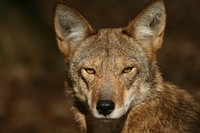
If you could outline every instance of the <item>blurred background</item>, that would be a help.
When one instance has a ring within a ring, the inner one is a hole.
[[[0,3],[0,133],[78,133],[77,128],[74,124],[72,114],[70,111],[70,100],[65,94],[63,82],[65,78],[63,59],[56,45],[52,19],[53,15],[53,7],[57,0],[1,0]],[[198,97],[200,97],[200,16],[200,0],[194,0],[191,1],[185,0],[178,1],[166,0],[168,11],[168,19],[163,47],[158,54],[158,62],[165,79],[187,90]],[[98,28],[126,26],[129,20],[133,18],[144,6],[150,0],[67,0],[85,16],[94,27]]]

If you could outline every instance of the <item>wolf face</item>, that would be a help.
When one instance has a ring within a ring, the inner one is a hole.
[[[95,31],[90,25],[79,13],[70,6],[68,4],[62,3],[57,4],[55,11],[55,16],[54,20],[55,24],[55,29],[57,37],[58,45],[65,58],[68,65],[68,71],[70,79],[72,83],[72,90],[74,97],[87,106],[95,118],[108,119],[116,119],[122,117],[131,108],[154,98],[159,90],[158,83],[161,79],[158,74],[158,69],[156,65],[156,52],[161,47],[166,18],[165,7],[163,0],[156,0],[158,1],[151,2],[143,11],[139,13],[137,17],[130,22],[127,27],[123,28],[109,29],[102,29]]]

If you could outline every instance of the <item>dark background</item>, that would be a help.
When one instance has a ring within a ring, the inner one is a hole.
[[[74,133],[77,129],[74,124],[72,115],[69,108],[70,102],[68,98],[65,94],[63,83],[65,76],[63,59],[57,47],[54,35],[52,18],[53,12],[53,7],[57,0],[1,0],[0,3],[0,133]],[[163,47],[158,56],[158,62],[165,79],[187,90],[200,98],[200,7],[200,0],[190,0],[167,0],[168,14],[168,19]],[[144,6],[149,0],[68,0],[71,4],[83,14],[91,23],[95,28],[108,27],[116,27],[125,26]]]

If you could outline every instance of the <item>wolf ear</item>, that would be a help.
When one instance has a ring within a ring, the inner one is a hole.
[[[93,33],[93,30],[91,26],[83,16],[82,16],[74,9],[68,4],[66,3],[60,2],[56,4],[54,11],[54,26],[57,38],[58,46],[60,50],[64,55],[65,56],[69,57],[74,53],[75,49],[79,46],[82,41]]]
[[[163,36],[166,23],[166,10],[164,0],[154,0],[150,2],[150,4],[145,7],[138,15],[134,20],[132,20],[124,30],[124,34],[125,33],[134,38],[141,43],[145,43],[150,42],[154,51],[157,51],[161,46],[162,42],[162,38]],[[149,47],[148,45],[147,47]]]

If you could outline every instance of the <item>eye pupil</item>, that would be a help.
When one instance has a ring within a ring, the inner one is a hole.
[[[92,68],[85,68],[85,71],[89,74],[95,74],[95,70]]]
[[[125,68],[122,72],[123,73],[128,73],[132,71],[133,67],[129,67]]]

